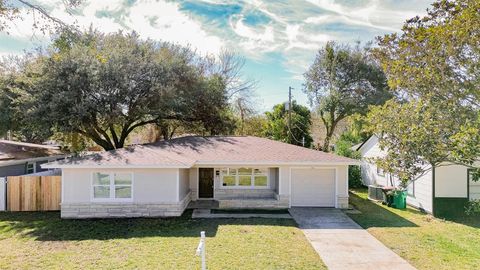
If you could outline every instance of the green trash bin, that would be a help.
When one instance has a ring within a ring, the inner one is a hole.
[[[405,191],[395,190],[393,196],[393,207],[399,209],[405,209],[406,207],[406,200],[407,192]]]

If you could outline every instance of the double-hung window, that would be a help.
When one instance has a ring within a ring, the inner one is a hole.
[[[132,201],[132,197],[133,173],[93,173],[92,186],[93,194],[92,196],[93,200],[106,201]]]
[[[252,168],[245,168],[222,168],[221,173],[222,186],[227,187],[250,188],[264,188],[268,187],[268,169]]]

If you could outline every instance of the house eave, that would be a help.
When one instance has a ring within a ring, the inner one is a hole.
[[[278,161],[280,162],[271,161],[261,162],[255,161],[257,162],[251,161],[203,161],[201,162],[196,162],[194,167],[217,166],[222,165],[226,166],[233,165],[243,165],[256,166],[260,165],[265,166],[334,166],[355,165],[359,165],[362,163],[359,161],[355,161],[333,162],[323,162],[315,161],[293,162],[284,162]]]
[[[79,165],[67,164],[63,165],[53,164],[42,164],[41,167],[45,169],[53,169],[57,168],[62,169],[70,168],[75,169],[120,169],[124,168],[131,169],[171,169],[186,168],[190,168],[193,166],[185,165]]]
[[[164,169],[170,169],[177,168],[186,169],[194,167],[204,167],[227,166],[302,166],[337,166],[360,165],[362,162],[353,160],[353,161],[332,162],[316,161],[287,162],[283,161],[204,161],[181,165],[171,165],[151,164],[143,165],[139,164],[137,165],[133,164],[123,165],[107,165],[97,164],[93,165],[71,164],[42,164],[41,167],[45,169],[66,168],[89,169],[110,169],[117,168],[115,169],[124,168],[149,169],[157,168]]]

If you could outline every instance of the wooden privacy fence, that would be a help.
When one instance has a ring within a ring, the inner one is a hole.
[[[61,176],[9,176],[7,179],[7,211],[49,211],[60,210],[61,192]]]

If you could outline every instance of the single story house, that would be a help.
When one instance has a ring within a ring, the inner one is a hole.
[[[472,170],[465,166],[453,164],[446,164],[432,169],[427,163],[425,166],[427,172],[407,187],[407,204],[437,216],[450,216],[454,214],[462,213],[466,204],[469,200],[480,199],[480,182],[473,182],[471,175]],[[362,176],[362,180],[365,185],[394,186],[398,186],[398,182],[396,178],[385,173],[372,162],[368,159],[385,155],[385,151],[380,150],[378,136],[371,136],[369,139],[355,149],[360,152],[362,159],[361,166]]]
[[[15,176],[40,172],[46,170],[41,167],[41,164],[65,158],[65,153],[61,151],[58,146],[37,144],[20,142],[8,140],[0,140],[0,178],[8,176]]]
[[[213,136],[209,137],[188,136],[150,144],[138,145],[92,155],[44,164],[42,168],[60,168],[62,172],[62,188],[61,217],[67,218],[166,216],[180,216],[191,200],[217,200],[220,208],[288,208],[292,206],[328,207],[343,208],[348,207],[348,165],[359,164],[358,161],[335,155],[263,138],[244,136]]]

